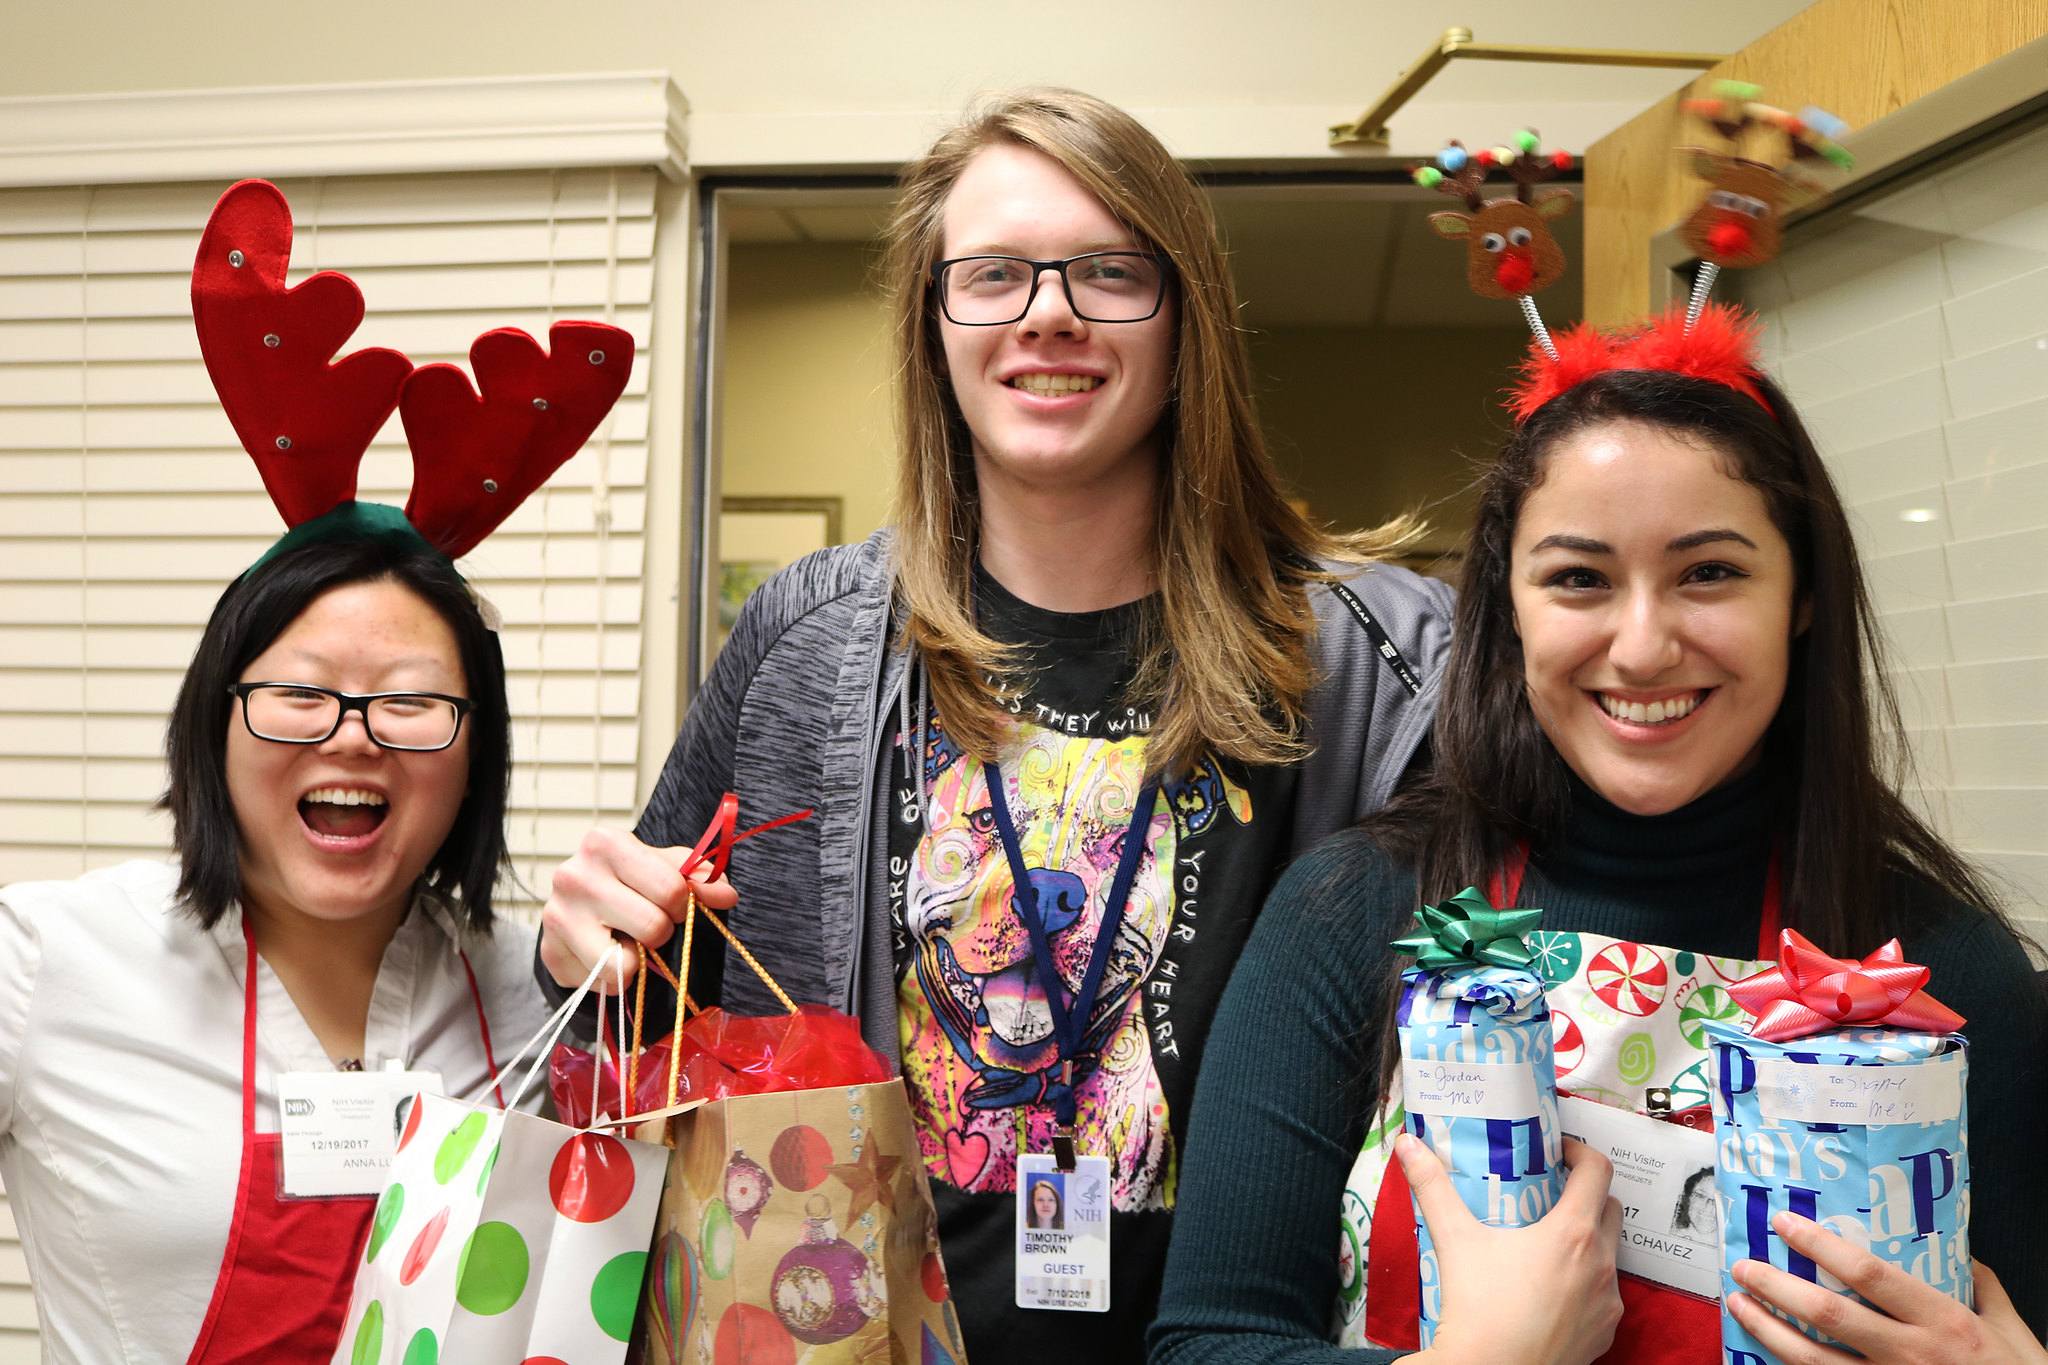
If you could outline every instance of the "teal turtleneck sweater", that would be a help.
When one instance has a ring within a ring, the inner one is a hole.
[[[1330,1336],[1337,1287],[1338,1210],[1346,1178],[1364,1139],[1367,1078],[1376,1065],[1383,1025],[1374,1003],[1392,960],[1386,944],[1406,930],[1414,902],[1414,878],[1358,831],[1336,835],[1297,861],[1271,894],[1219,1007],[1196,1092],[1160,1311],[1149,1337],[1152,1365],[1284,1362],[1288,1365],[1383,1365],[1402,1352],[1338,1350]],[[2048,999],[2022,949],[1994,919],[1926,890],[1928,928],[1905,941],[1908,960],[1931,967],[1930,992],[1968,1019],[1973,1253],[1995,1270],[2037,1335],[2048,1316]],[[1761,900],[1773,839],[1768,791],[1760,773],[1740,780],[1664,817],[1631,816],[1577,785],[1567,834],[1531,858],[1518,904],[1543,907],[1545,929],[1589,932],[1720,956],[1757,958]]]

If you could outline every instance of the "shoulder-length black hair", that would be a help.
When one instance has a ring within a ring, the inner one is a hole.
[[[503,658],[497,636],[485,623],[470,589],[449,561],[424,545],[408,546],[381,538],[313,543],[285,553],[237,578],[218,600],[183,681],[170,719],[166,743],[170,785],[158,805],[173,817],[173,842],[181,860],[178,894],[184,906],[210,929],[241,896],[239,831],[226,780],[225,749],[236,704],[227,689],[320,595],[339,587],[380,580],[394,581],[412,591],[446,621],[455,636],[472,706],[468,719],[469,786],[453,826],[421,877],[425,887],[460,905],[473,927],[489,928],[493,889],[508,861],[504,832],[511,743]]]
[[[1567,766],[1540,728],[1526,700],[1523,656],[1510,601],[1510,551],[1522,504],[1543,477],[1545,457],[1562,441],[1590,428],[1622,421],[1653,426],[1716,453],[1732,475],[1759,489],[1773,523],[1789,544],[1810,625],[1792,642],[1786,692],[1764,742],[1783,860],[1786,922],[1832,954],[1861,956],[1915,926],[1915,882],[2000,915],[1986,880],[1909,809],[1896,790],[1907,754],[1895,696],[1880,666],[1880,639],[1842,503],[1815,447],[1786,396],[1765,376],[1755,380],[1770,409],[1721,384],[1659,371],[1623,370],[1600,374],[1544,405],[1513,433],[1483,478],[1433,736],[1434,768],[1365,825],[1384,848],[1416,869],[1418,895],[1430,903],[1487,880],[1511,845],[1525,839],[1538,849],[1563,833],[1570,802]]]

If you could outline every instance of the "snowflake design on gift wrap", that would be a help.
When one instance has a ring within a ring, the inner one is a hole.
[[[1582,954],[1580,939],[1577,934],[1537,930],[1527,934],[1526,941],[1535,958],[1535,965],[1546,986],[1553,986],[1571,979],[1577,970]]]

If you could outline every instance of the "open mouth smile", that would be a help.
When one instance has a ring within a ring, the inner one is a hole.
[[[1082,374],[1033,372],[1014,376],[1004,382],[1007,386],[1036,396],[1053,398],[1089,392],[1105,382],[1096,376]]]
[[[297,808],[302,824],[316,845],[341,852],[364,846],[381,827],[389,813],[388,800],[383,794],[366,788],[328,786],[313,789],[300,798]]]
[[[1588,693],[1609,719],[1620,725],[1632,728],[1651,729],[1670,727],[1689,718],[1712,694],[1715,689],[1706,688],[1645,702],[1633,701],[1598,691]]]

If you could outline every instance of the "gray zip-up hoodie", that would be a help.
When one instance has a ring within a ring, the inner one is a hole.
[[[857,1014],[869,1043],[893,1059],[899,1050],[887,891],[890,764],[884,747],[908,673],[893,596],[889,530],[858,544],[825,549],[776,574],[750,597],[690,711],[634,833],[650,846],[675,846],[697,839],[728,789],[741,798],[741,828],[793,811],[813,808],[813,817],[738,845],[727,873],[740,895],[728,925],[791,996]],[[1319,627],[1312,648],[1321,679],[1311,699],[1309,736],[1315,748],[1301,772],[1288,852],[1295,855],[1382,805],[1421,742],[1435,711],[1455,595],[1447,585],[1392,566],[1331,566],[1345,581],[1309,589]],[[728,951],[721,1003],[738,1014],[777,1014],[777,1001],[750,969]],[[536,964],[551,998],[566,996]]]

